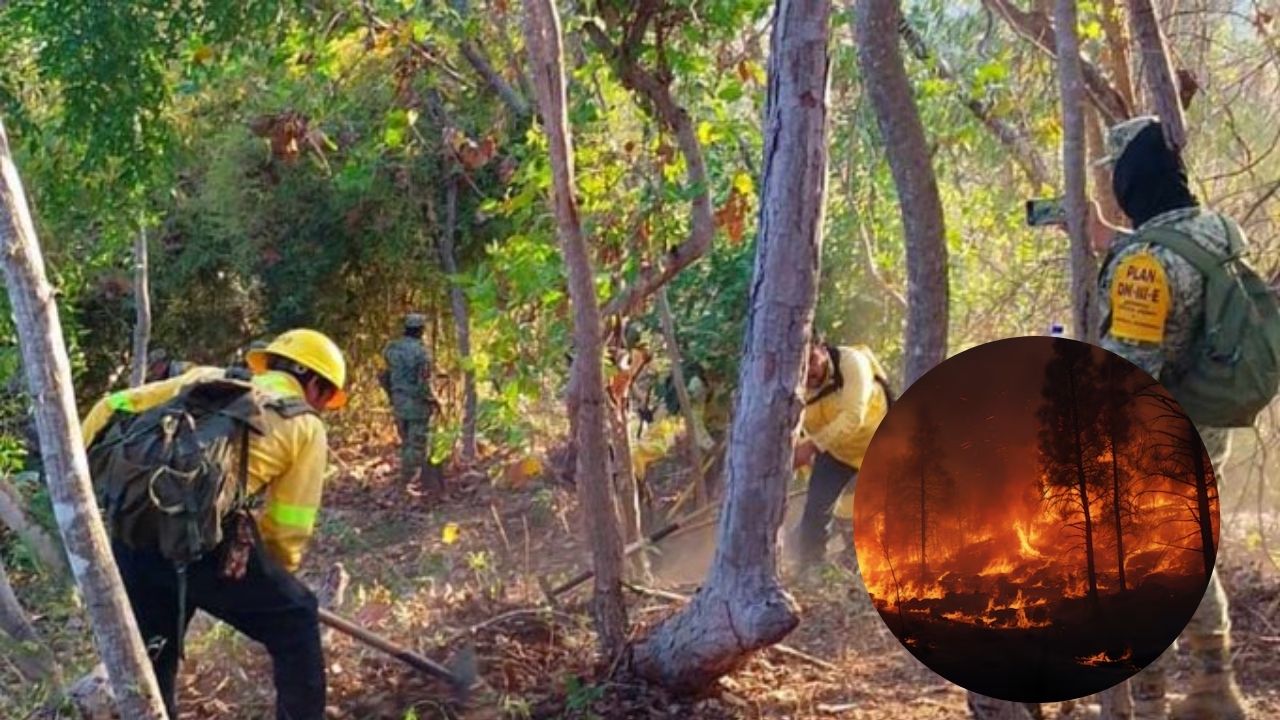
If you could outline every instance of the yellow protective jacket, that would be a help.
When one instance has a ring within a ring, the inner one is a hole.
[[[875,431],[887,412],[888,400],[884,388],[876,379],[888,376],[868,347],[859,346],[837,348],[838,361],[828,381],[822,388],[809,392],[802,422],[804,431],[820,450],[828,452],[840,461],[855,468],[859,468]]]
[[[321,501],[328,451],[326,429],[318,416],[309,413],[287,418],[268,411],[262,416],[263,435],[251,434],[247,489],[250,494],[265,492],[265,503],[258,522],[266,550],[291,573],[299,567],[306,544],[312,535]],[[97,402],[85,418],[82,428],[87,447],[117,411],[139,413],[161,404],[176,396],[184,386],[194,382],[225,376],[225,369],[205,366],[194,368],[177,377],[114,393]],[[270,397],[303,397],[303,391],[296,379],[285,373],[271,371],[254,376],[252,383]]]

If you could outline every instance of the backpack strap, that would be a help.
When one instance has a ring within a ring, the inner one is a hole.
[[[307,402],[303,398],[295,397],[282,397],[271,400],[265,405],[285,419],[289,419],[308,414],[316,414],[315,409]]]
[[[891,409],[896,399],[895,395],[887,378],[881,375],[877,374],[873,378],[880,386],[885,396],[886,402],[886,412]]]

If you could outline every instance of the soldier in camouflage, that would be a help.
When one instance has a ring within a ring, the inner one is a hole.
[[[162,348],[155,348],[148,353],[145,377],[145,382],[150,383],[173,378],[183,374],[193,367],[192,363],[178,360],[171,360],[167,351]]]
[[[424,484],[438,485],[439,479],[428,455],[429,425],[430,416],[437,404],[430,386],[432,359],[422,340],[425,321],[424,315],[413,313],[405,316],[403,336],[389,343],[383,352],[386,368],[386,389],[390,399],[401,442],[400,457],[401,479],[408,483],[415,479]]]
[[[1189,189],[1186,171],[1179,153],[1168,148],[1158,119],[1142,116],[1117,125],[1108,132],[1106,162],[1113,165],[1113,189],[1121,209],[1131,218],[1135,231],[1129,232],[1106,226],[1094,207],[1090,233],[1097,250],[1109,253],[1100,273],[1099,300],[1102,321],[1101,346],[1131,361],[1168,386],[1174,383],[1189,361],[1190,349],[1204,327],[1204,277],[1185,259],[1159,244],[1141,242],[1141,231],[1159,226],[1177,229],[1213,253],[1223,254],[1229,246],[1226,221],[1217,213],[1201,208]],[[1186,698],[1174,704],[1170,716],[1175,720],[1242,720],[1247,715],[1231,670],[1227,599],[1215,570],[1203,600],[1183,634],[1193,663]],[[1166,718],[1165,678],[1172,670],[1175,649],[1171,649],[1136,677],[1132,684],[1135,718]],[[1123,301],[1116,307],[1115,280],[1136,268],[1151,268],[1156,289],[1165,293],[1144,305]],[[1229,429],[1208,427],[1196,422],[1220,483],[1230,444]]]

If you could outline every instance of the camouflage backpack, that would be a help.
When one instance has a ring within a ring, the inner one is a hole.
[[[1280,390],[1280,296],[1243,260],[1244,242],[1240,229],[1233,221],[1219,215],[1226,231],[1229,252],[1224,256],[1206,249],[1186,234],[1172,227],[1153,227],[1138,234],[1132,241],[1158,244],[1179,255],[1199,271],[1205,279],[1204,328],[1196,341],[1185,371],[1175,378],[1162,380],[1190,417],[1198,424],[1210,427],[1248,427]]]
[[[118,415],[89,449],[88,458],[97,496],[112,538],[133,549],[153,549],[180,567],[195,562],[218,547],[224,538],[224,521],[247,503],[246,493],[249,433],[262,431],[257,423],[264,406],[260,394],[247,382],[229,379],[216,379],[190,385],[169,401],[142,413]]]

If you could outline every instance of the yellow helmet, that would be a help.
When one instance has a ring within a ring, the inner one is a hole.
[[[308,329],[293,329],[280,335],[264,348],[250,350],[246,355],[246,363],[254,373],[261,373],[267,370],[269,356],[273,355],[289,359],[316,373],[334,385],[337,391],[326,406],[327,410],[342,408],[348,399],[345,391],[346,377],[346,365],[341,350],[332,340],[322,333]]]

